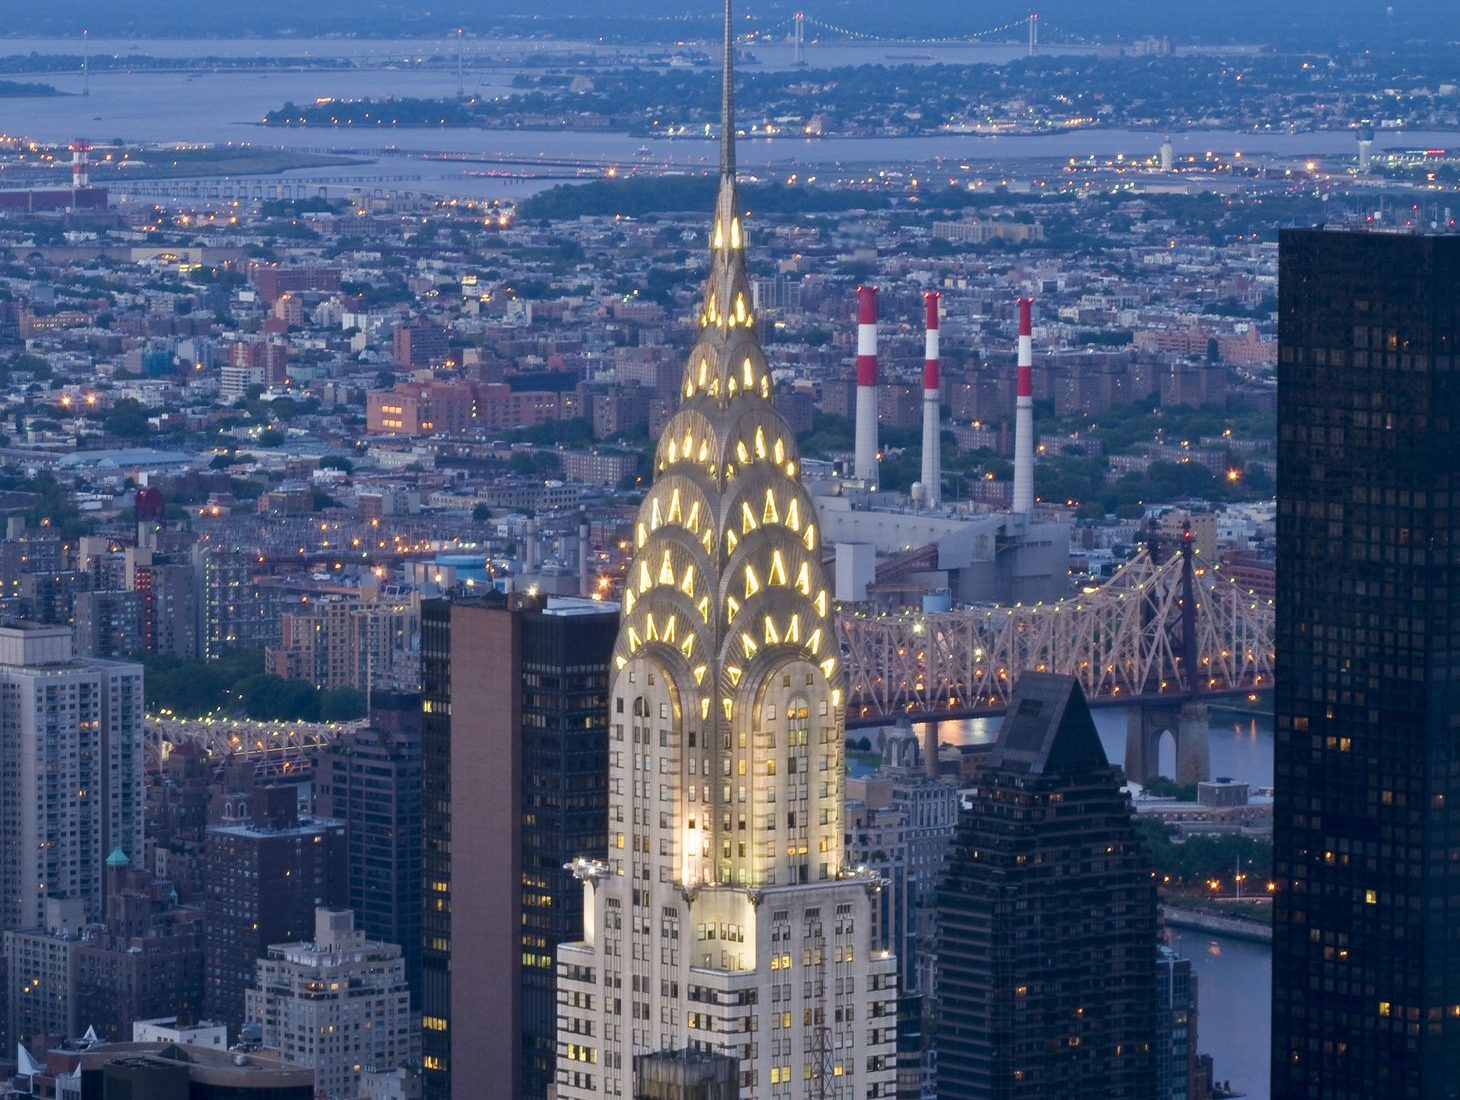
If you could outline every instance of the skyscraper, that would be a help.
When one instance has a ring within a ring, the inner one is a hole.
[[[428,1097],[462,1096],[491,1083],[505,1096],[533,1100],[545,1096],[552,1080],[558,1014],[553,952],[582,929],[582,891],[563,864],[577,854],[607,855],[609,669],[617,622],[615,607],[587,599],[520,595],[428,602],[423,606],[423,750],[425,763],[423,961],[423,1060]]]
[[[223,819],[208,829],[206,855],[205,1011],[210,1018],[227,1024],[232,1034],[243,1021],[245,993],[255,978],[255,964],[273,944],[306,939],[315,926],[315,907],[343,907],[347,896],[345,825],[336,819],[299,818],[296,786],[257,787],[250,793],[227,796]]]
[[[1452,1098],[1460,1083],[1460,694],[1460,537],[1460,237],[1309,230],[1283,232],[1280,242],[1277,652],[1274,844],[1273,1095],[1276,1100],[1353,1097]]]
[[[759,343],[745,258],[746,236],[736,185],[731,22],[726,0],[721,165],[699,335],[681,378],[681,402],[656,447],[654,481],[638,514],[610,689],[608,861],[586,858],[576,866],[586,895],[583,939],[558,949],[558,1097],[633,1096],[635,1057],[661,1050],[706,1049],[738,1060],[740,1096],[748,1100],[810,1094],[858,1100],[891,1095],[895,1071],[896,962],[888,952],[871,953],[871,896],[880,880],[845,866],[842,822],[844,689],[812,500],[800,482],[795,438],[772,403],[769,365]]]
[[[1145,1100],[1154,1095],[1156,908],[1154,881],[1135,827],[1119,769],[1109,765],[1079,684],[1071,676],[1023,672],[995,745],[981,767],[971,802],[963,811],[940,898],[938,1093],[940,1100],[1042,1100],[1049,1097],[1097,1095],[1104,1100]]]
[[[314,780],[317,810],[321,817],[339,819],[347,825],[348,903],[362,932],[375,940],[400,945],[415,1004],[419,1004],[421,943],[422,795],[421,695],[415,694],[378,693],[372,698],[371,725],[339,735],[317,758]]]
[[[34,928],[44,925],[46,898],[80,899],[86,920],[102,918],[106,859],[117,848],[131,857],[141,854],[143,837],[143,680],[141,666],[72,656],[72,631],[66,627],[17,624],[0,627],[0,931]]]

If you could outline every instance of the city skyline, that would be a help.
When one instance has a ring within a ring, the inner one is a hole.
[[[1431,4],[1174,8],[784,6],[765,0],[667,10],[555,0],[530,12],[254,4],[218,28],[167,0],[103,12],[83,0],[18,14],[0,65],[0,845],[12,874],[0,896],[0,1098],[267,1090],[286,1099],[447,1100],[452,1096],[958,1100],[1074,1090],[1164,1100],[1445,1094],[1453,1059],[1446,947],[1448,443],[1460,126],[1447,10]]]

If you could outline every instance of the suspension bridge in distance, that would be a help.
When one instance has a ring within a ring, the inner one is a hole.
[[[798,11],[788,18],[765,28],[758,28],[745,37],[751,42],[773,36],[786,38],[794,47],[796,64],[805,64],[805,50],[810,45],[825,42],[841,42],[917,46],[991,45],[997,42],[1027,41],[1027,55],[1032,57],[1037,55],[1042,35],[1047,39],[1074,44],[1084,40],[1041,22],[1038,14],[1032,12],[1022,18],[984,29],[957,35],[915,36],[889,36],[827,22],[803,11]]]

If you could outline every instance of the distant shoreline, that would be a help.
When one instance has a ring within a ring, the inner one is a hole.
[[[1204,911],[1163,904],[1162,909],[1165,922],[1168,926],[1223,935],[1256,943],[1271,944],[1273,937],[1273,926],[1245,918],[1225,916]]]
[[[0,78],[0,97],[7,98],[50,98],[70,94],[62,92],[48,84],[18,82]]]

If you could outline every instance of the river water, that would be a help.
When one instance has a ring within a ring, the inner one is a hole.
[[[1271,787],[1273,780],[1273,724],[1269,713],[1255,715],[1249,711],[1212,705],[1210,726],[1210,758],[1212,775],[1230,777],[1247,783],[1254,789]],[[951,744],[991,744],[997,737],[1002,718],[991,718],[953,720],[937,723],[939,741]],[[1128,711],[1123,708],[1095,708],[1092,713],[1108,759],[1115,764],[1123,764]],[[1174,745],[1170,737],[1163,737],[1160,747],[1161,774],[1174,777]]]
[[[496,131],[437,127],[262,127],[263,114],[288,102],[311,103],[317,98],[454,96],[458,79],[450,64],[432,69],[394,66],[403,59],[452,55],[453,43],[443,40],[376,42],[354,40],[94,42],[94,53],[202,56],[207,54],[346,57],[370,67],[334,72],[97,72],[85,97],[80,73],[25,77],[51,83],[66,96],[0,99],[0,132],[48,142],[107,141],[237,143],[347,153],[368,157],[373,164],[347,170],[353,176],[419,176],[403,189],[464,196],[511,197],[550,185],[554,180],[521,180],[523,160],[568,158],[602,164],[640,164],[648,171],[704,171],[714,166],[717,144],[700,136],[658,140],[607,132]],[[959,164],[1057,162],[1073,157],[1151,156],[1165,134],[1127,130],[1077,130],[1043,135],[944,134],[905,138],[810,138],[787,136],[741,140],[738,152],[743,173],[776,176],[819,171],[853,177],[869,167],[905,167],[960,175]],[[1286,133],[1279,126],[1264,132],[1190,131],[1171,134],[1177,153],[1240,152],[1253,159],[1303,157],[1348,158],[1355,142],[1351,132]],[[483,95],[501,93],[532,51],[572,49],[572,44],[510,40],[498,43],[468,41],[467,90]],[[842,47],[820,47],[809,55],[812,65],[925,59],[1002,61],[1020,53],[1015,47]],[[1460,132],[1379,131],[1375,149],[1460,144]],[[75,40],[0,38],[0,56],[21,53],[78,53]],[[768,69],[789,64],[786,46],[755,48]],[[343,174],[338,168],[292,174],[300,182]],[[481,163],[421,158],[433,152],[470,155]],[[609,56],[613,47],[583,46]]]
[[[1250,1100],[1270,1100],[1270,1001],[1272,974],[1272,952],[1270,946],[1196,931],[1172,929],[1173,946],[1191,960],[1198,979],[1198,1050],[1213,1055],[1215,1080],[1230,1081],[1234,1089],[1245,1092]]]

